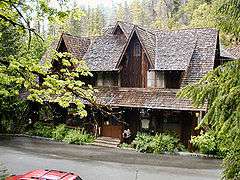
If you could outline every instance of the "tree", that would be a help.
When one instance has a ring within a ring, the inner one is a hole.
[[[92,86],[85,84],[81,79],[87,76],[92,76],[88,68],[85,63],[85,61],[73,58],[71,54],[67,53],[59,53],[55,52],[50,60],[46,60],[45,64],[40,66],[36,65],[30,70],[43,79],[39,82],[34,81],[34,75],[29,80],[25,82],[25,87],[29,90],[30,94],[28,97],[29,100],[36,101],[42,104],[45,102],[53,103],[57,103],[61,106],[65,108],[69,107],[72,105],[75,110],[75,114],[79,115],[83,117],[87,115],[87,113],[84,109],[85,106],[82,101],[85,100],[85,101],[94,102],[93,91]]]
[[[5,30],[0,32],[0,40],[1,42],[0,47],[1,51],[0,66],[0,112],[1,110],[0,121],[1,131],[6,131],[8,126],[9,128],[18,126],[17,122],[21,120],[29,120],[26,116],[28,109],[27,103],[19,97],[22,91],[27,91],[31,92],[30,99],[38,101],[39,99],[34,98],[38,92],[44,92],[39,88],[45,88],[46,91],[44,95],[50,92],[50,87],[46,86],[53,82],[60,83],[66,83],[72,80],[70,77],[65,81],[61,79],[52,80],[57,76],[49,77],[46,71],[48,67],[42,66],[39,62],[43,54],[49,46],[49,42],[46,38],[44,42],[43,39],[37,32],[37,31],[30,26],[30,22],[31,18],[26,18],[26,14],[31,4],[37,2],[41,3],[39,11],[47,16],[49,20],[53,21],[55,19],[64,20],[65,17],[76,12],[60,11],[49,7],[47,1],[44,0],[40,1],[30,0],[32,1],[4,0],[0,2],[0,29]],[[54,101],[65,107],[66,107],[66,101],[68,93],[66,91],[72,87],[69,85],[68,89],[62,94]],[[67,75],[75,77],[77,73],[84,75],[85,70],[83,65],[73,72],[66,70],[65,75]],[[86,113],[82,104],[79,103],[80,99],[73,102],[76,108],[78,113],[84,116]],[[39,85],[36,80],[39,75],[45,75],[48,77],[44,77],[44,87]],[[88,91],[87,88],[77,89],[76,86],[80,88],[81,82],[76,80],[77,85],[74,84],[75,90],[79,90],[79,93],[83,93]],[[70,58],[68,63],[76,64],[76,60]],[[63,59],[64,63],[67,63],[67,58]],[[52,87],[53,91],[57,88],[52,86]],[[35,15],[30,13],[30,17]],[[48,100],[46,95],[44,100]],[[58,55],[64,57],[66,55]],[[82,60],[78,63],[82,64]],[[91,93],[91,88],[89,90]],[[90,97],[86,95],[85,97]]]
[[[239,12],[240,7],[239,9],[240,4],[239,0],[229,0],[225,1],[221,0],[190,0],[184,5],[183,5],[180,11],[182,11],[181,13],[185,15],[187,17],[187,21],[189,21],[185,24],[189,27],[198,27],[196,28],[207,27],[217,28],[220,30],[220,34],[222,42],[226,45],[228,45],[234,41],[239,43],[239,34],[240,30],[239,25],[240,21]]]
[[[240,74],[240,61],[234,61],[225,64],[217,68],[210,72],[198,82],[192,85],[188,85],[188,86],[182,89],[178,96],[184,98],[190,98],[193,102],[196,107],[203,106],[207,101],[208,111],[202,121],[199,127],[204,127],[209,126],[214,130],[216,135],[221,141],[220,143],[223,148],[226,148],[230,151],[224,161],[224,165],[225,169],[223,177],[227,179],[238,179],[240,176],[240,156],[235,155],[239,155],[240,149],[240,142],[239,144],[240,135],[240,78],[239,80]]]
[[[116,13],[116,17],[117,21],[124,21],[125,16],[124,11],[124,7],[123,9],[122,3],[121,3],[117,5]]]
[[[222,1],[222,3],[219,9],[218,10],[219,20],[219,24],[222,30],[226,31],[225,32],[233,34],[237,42],[240,41],[239,39],[240,33],[240,25],[239,27],[240,21],[240,1],[238,0],[229,0],[225,1]]]
[[[130,5],[130,9],[132,17],[132,21],[134,25],[135,24],[143,26],[146,21],[146,17],[145,17],[146,15],[142,5],[140,1],[138,0],[133,0]]]

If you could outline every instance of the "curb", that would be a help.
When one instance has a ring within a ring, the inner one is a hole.
[[[33,136],[25,134],[1,134],[0,132],[0,136],[4,136],[17,137],[24,137],[36,139],[42,140],[53,141],[58,142],[62,142],[60,141],[55,141],[54,139],[45,137],[37,136]]]
[[[222,159],[222,158],[216,155],[214,155],[208,154],[210,155],[206,154],[197,153],[183,152],[176,152],[177,155],[191,157],[208,158],[206,159]]]
[[[191,157],[195,157],[205,159],[222,159],[221,157],[214,155],[210,155],[198,153],[184,152],[174,152],[172,153],[168,152],[164,152],[159,155],[175,156]],[[118,147],[116,148],[125,150],[138,152],[138,151],[135,150],[137,149],[132,148],[122,147]],[[153,153],[147,153],[150,154],[155,154]],[[139,152],[140,153],[145,153],[143,152]]]
[[[210,155],[198,153],[184,152],[175,152],[173,153],[165,152],[161,154],[164,155],[177,156],[190,157],[194,157],[208,159],[223,159],[215,155]],[[35,139],[44,140],[55,142],[66,143],[63,141],[57,141],[51,138],[42,137],[38,136],[34,136],[23,134],[4,134],[0,133],[0,136],[4,136],[17,137],[24,137],[31,138]],[[132,148],[128,148],[124,147],[125,148],[117,147],[116,148],[116,149],[120,149],[130,151],[134,151],[138,152],[136,150]],[[90,144],[92,143],[88,144],[82,144],[85,145],[89,145],[94,146]],[[152,154],[154,153],[150,153],[148,154]],[[139,153],[141,153],[140,151]]]

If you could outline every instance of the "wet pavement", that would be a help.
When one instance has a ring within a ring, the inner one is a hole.
[[[64,143],[51,141],[20,137],[8,138],[0,136],[0,162],[3,162],[10,172],[16,174],[38,168],[51,169],[58,169],[68,171],[72,171],[80,174],[84,180],[91,180],[95,179],[104,180],[113,179],[139,180],[172,179],[185,180],[220,179],[220,168],[221,160],[201,158],[197,157],[174,156],[168,155],[157,155],[140,153],[133,151],[117,149],[89,146],[69,145]]]

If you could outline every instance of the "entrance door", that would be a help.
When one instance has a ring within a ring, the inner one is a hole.
[[[122,137],[123,127],[124,126],[120,125],[104,124],[102,127],[102,136],[107,137],[117,138],[121,140],[122,140]]]

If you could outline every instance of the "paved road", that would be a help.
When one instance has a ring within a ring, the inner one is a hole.
[[[4,163],[8,168],[10,172],[15,174],[38,168],[51,169],[57,169],[76,172],[81,175],[84,180],[113,180],[135,180],[137,174],[137,180],[157,180],[161,179],[168,180],[172,180],[176,179],[181,180],[207,180],[220,179],[220,160],[210,159],[205,159],[190,157],[159,155],[146,154],[130,151],[118,149],[105,148],[90,146],[84,146],[70,145],[62,143],[39,140],[28,138],[17,137],[9,139],[0,136],[0,161]]]

